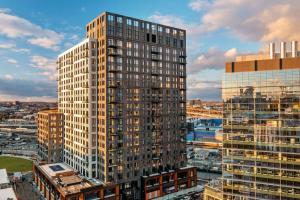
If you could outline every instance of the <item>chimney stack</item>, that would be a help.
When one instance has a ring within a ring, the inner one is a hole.
[[[275,43],[271,42],[269,45],[269,47],[270,59],[274,59],[275,57]]]
[[[285,58],[286,56],[286,43],[285,42],[281,42],[280,45],[280,58]]]
[[[294,58],[298,56],[297,53],[298,55],[298,41],[292,41],[292,57]]]

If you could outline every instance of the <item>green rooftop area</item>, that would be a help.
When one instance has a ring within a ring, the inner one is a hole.
[[[32,169],[32,162],[33,161],[22,158],[16,157],[3,156],[0,156],[0,169],[6,168],[7,170],[7,172],[24,172],[31,171]]]

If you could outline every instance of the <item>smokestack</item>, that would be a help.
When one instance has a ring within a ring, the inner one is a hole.
[[[298,56],[297,53],[298,55],[298,41],[292,41],[292,57],[294,58]]]
[[[286,43],[285,42],[281,42],[280,45],[280,58],[285,58],[286,56]]]
[[[270,59],[274,59],[275,57],[275,43],[271,42],[269,45],[269,47]]]

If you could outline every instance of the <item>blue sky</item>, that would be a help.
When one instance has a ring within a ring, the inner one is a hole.
[[[187,67],[188,77],[188,98],[200,98],[206,100],[220,100],[220,86],[225,61],[231,61],[236,55],[256,52],[263,50],[266,44],[271,41],[292,40],[298,39],[300,29],[298,25],[300,1],[286,0],[261,0],[253,1],[249,4],[250,0],[153,0],[149,1],[143,0],[72,0],[28,0],[24,1],[18,0],[0,0],[0,101],[10,100],[33,101],[56,101],[55,60],[57,55],[69,47],[77,43],[84,38],[85,24],[104,11],[109,11],[187,29],[187,39],[188,63]]]

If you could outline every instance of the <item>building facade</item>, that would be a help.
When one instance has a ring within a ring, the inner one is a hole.
[[[50,163],[53,162],[58,162],[62,161],[63,157],[62,153],[63,145],[63,121],[64,117],[62,113],[58,112],[58,110],[56,109],[52,109],[50,110],[46,110],[38,112],[38,116],[37,120],[38,128],[37,134],[38,142],[38,157],[40,160],[44,160]]]
[[[80,172],[84,176],[91,178],[92,177],[97,177],[98,170],[97,137],[97,100],[98,96],[97,87],[97,63],[96,54],[97,56],[96,40],[86,39],[85,40],[76,45],[58,56],[57,68],[58,72],[58,111],[64,114],[64,162]]]
[[[197,172],[196,167],[183,167],[185,168],[180,168],[173,170],[142,177],[142,187],[141,196],[140,200],[148,200],[155,199],[159,200],[179,198],[192,193],[197,192]]]
[[[59,111],[65,114],[65,125],[64,162],[76,169],[84,176],[97,178],[105,182],[114,182],[121,183],[121,190],[128,194],[131,187],[141,191],[141,177],[186,166],[186,148],[185,144],[186,126],[186,31],[179,29],[116,14],[105,12],[86,25],[86,40],[63,53],[58,58],[58,70],[59,74],[58,85]]]
[[[203,196],[203,200],[223,200],[222,189],[222,180],[218,179],[215,179],[205,185],[204,190]]]
[[[274,44],[270,44],[270,55],[245,56],[238,58],[236,62],[226,63],[226,72],[224,76],[222,93],[224,105],[223,122],[223,195],[224,199],[232,200],[247,199],[300,199],[300,119],[300,58],[297,49],[297,42],[293,42],[291,52],[287,52],[285,43],[281,43],[280,53],[276,53]]]

